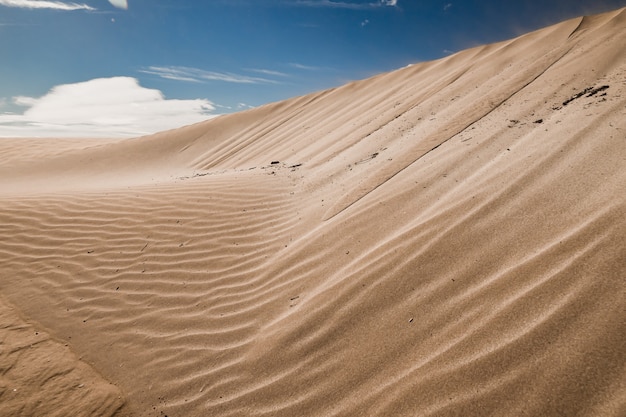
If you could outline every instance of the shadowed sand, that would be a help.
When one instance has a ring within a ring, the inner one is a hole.
[[[237,416],[481,416],[626,415],[626,53],[626,8],[611,13],[571,20],[506,42],[474,48],[437,61],[420,64],[340,87],[142,138],[109,141],[30,139],[0,140],[0,415]]]

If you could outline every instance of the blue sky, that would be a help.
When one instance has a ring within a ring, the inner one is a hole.
[[[478,0],[232,0],[0,0],[0,136],[134,136],[198,121],[218,114],[236,111],[339,85],[418,62],[436,59],[469,47],[506,39],[576,16],[602,12],[626,6],[626,0],[528,0],[524,1]]]

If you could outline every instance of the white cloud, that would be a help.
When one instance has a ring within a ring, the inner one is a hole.
[[[109,4],[110,2],[114,7],[122,9],[128,9],[128,5],[127,0],[109,0]]]
[[[446,5],[445,3],[443,10],[445,11],[449,10],[452,6],[452,4],[451,3],[447,3]]]
[[[97,10],[89,5],[70,2],[39,0],[0,0],[0,6],[33,9],[48,9],[65,10],[69,11],[74,10]]]
[[[139,71],[147,74],[156,75],[162,78],[179,81],[194,82],[199,83],[209,81],[218,81],[234,83],[253,84],[267,83],[272,84],[277,84],[277,81],[259,77],[255,77],[231,73],[226,73],[210,71],[194,68],[179,66],[160,67],[158,66],[151,66],[146,69]]]
[[[37,99],[35,98],[23,96],[17,96],[12,98],[15,105],[21,106],[30,107],[37,103]]]
[[[84,82],[56,86],[40,98],[24,97],[13,98],[15,104],[28,107],[22,114],[0,114],[0,137],[54,136],[59,137],[121,137],[138,136],[178,127],[198,122],[216,116],[210,113],[215,110],[214,104],[205,99],[185,100],[166,99],[160,91],[142,87],[135,78],[125,77],[115,77],[89,80]]]

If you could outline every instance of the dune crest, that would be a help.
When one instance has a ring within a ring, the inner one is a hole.
[[[484,46],[339,87],[141,138],[108,141],[29,139],[0,140],[0,252],[2,308],[3,325],[0,340],[12,340],[13,327],[44,329],[56,350],[43,356],[68,368],[51,399],[65,397],[78,415],[360,416],[545,415],[624,415],[626,411],[626,202],[623,196],[626,177],[626,8],[609,13],[570,20],[505,42]],[[86,371],[93,382],[93,400],[76,399],[72,374]],[[0,414],[28,415],[9,400],[12,386],[2,381]],[[21,366],[36,378],[38,362]],[[58,415],[52,404],[40,415]],[[19,318],[3,314],[19,308]]]

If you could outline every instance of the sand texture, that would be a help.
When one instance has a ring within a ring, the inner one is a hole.
[[[2,139],[0,150],[0,415],[154,416],[626,416],[626,14],[624,9],[601,15],[575,19],[501,43],[473,48],[440,60],[415,65],[344,86],[145,137],[123,140]]]

